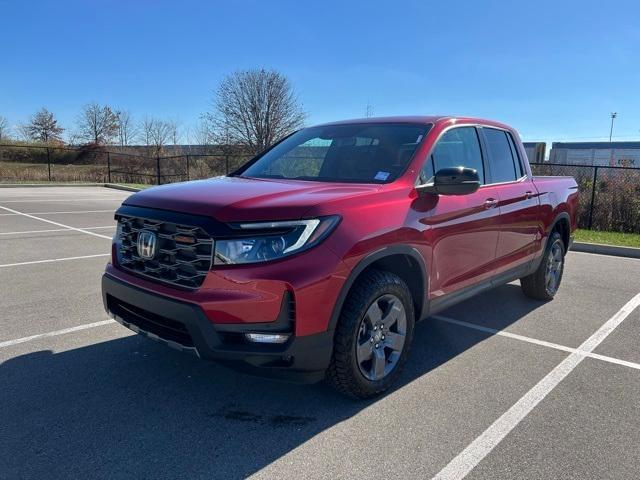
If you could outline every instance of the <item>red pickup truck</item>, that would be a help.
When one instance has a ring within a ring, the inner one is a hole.
[[[130,196],[116,212],[117,230],[102,285],[104,305],[111,316],[130,329],[181,350],[252,372],[301,381],[326,380],[341,392],[356,397],[371,397],[388,389],[398,377],[409,351],[416,322],[487,289],[519,278],[524,295],[541,300],[552,300],[561,282],[565,255],[576,227],[577,185],[571,177],[533,177],[519,135],[507,125],[479,119],[439,116],[416,116],[343,121],[298,130],[228,176],[152,188]]]

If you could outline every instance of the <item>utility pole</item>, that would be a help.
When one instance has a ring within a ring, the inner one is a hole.
[[[617,117],[618,113],[616,112],[612,112],[611,115],[611,122],[610,131],[609,142],[613,141],[612,140],[612,135],[614,123],[614,119]]]
[[[368,101],[367,103],[365,113],[365,117],[368,118],[372,117],[373,115],[373,107]]]

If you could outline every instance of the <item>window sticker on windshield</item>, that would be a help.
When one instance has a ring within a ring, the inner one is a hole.
[[[421,139],[422,141],[423,135],[421,135],[423,134],[419,135],[415,142],[416,144],[420,143]]]
[[[379,171],[378,171],[374,178],[375,178],[375,180],[385,181],[389,176],[390,174],[389,172]]]

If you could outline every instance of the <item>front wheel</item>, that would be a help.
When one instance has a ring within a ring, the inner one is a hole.
[[[384,392],[397,380],[407,357],[413,334],[414,318],[413,302],[409,289],[403,280],[394,274],[384,271],[371,270],[358,279],[348,296],[343,307],[335,335],[333,356],[327,374],[327,380],[335,388],[346,395],[359,398],[368,398]]]
[[[552,232],[548,245],[538,268],[534,273],[520,279],[522,289],[525,295],[538,300],[552,300],[557,292],[561,282],[564,268],[565,247],[559,232]]]

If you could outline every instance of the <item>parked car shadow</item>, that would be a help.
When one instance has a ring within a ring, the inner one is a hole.
[[[477,324],[486,327],[501,330],[516,322],[524,316],[539,307],[544,306],[546,302],[529,299],[523,295],[519,283],[513,282],[493,289],[454,306],[441,314],[445,316]]]
[[[0,422],[0,477],[8,478],[243,478],[260,470],[310,439],[378,401],[354,401],[341,396],[322,384],[302,386],[248,377],[169,349],[134,335],[57,353],[38,351],[6,360],[0,367],[0,383],[3,389]],[[399,389],[431,371],[487,338],[485,333],[429,319],[417,327],[414,346]],[[478,311],[499,303],[501,307],[500,328],[504,328],[538,306],[507,285],[460,305],[457,309]]]

